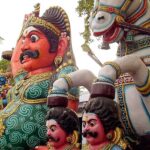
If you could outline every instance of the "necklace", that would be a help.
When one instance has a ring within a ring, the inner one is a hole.
[[[110,143],[102,147],[100,147],[96,150],[111,150],[114,145],[115,144]],[[90,145],[88,144],[84,144],[82,147],[83,150],[90,150]]]
[[[64,150],[74,150],[72,149],[76,146],[73,144],[71,144],[67,146],[66,147]],[[48,149],[49,150],[55,150],[55,148],[48,143],[47,145]]]
[[[16,84],[12,89],[11,92],[11,102],[6,106],[5,110],[1,111],[0,114],[1,118],[0,119],[0,136],[4,133],[5,127],[4,123],[3,125],[4,120],[18,110],[18,109],[22,102],[32,104],[34,104],[46,102],[47,99],[45,98],[38,99],[38,102],[36,98],[35,100],[33,99],[29,99],[29,100],[24,97],[24,93],[27,88],[34,83],[36,83],[37,85],[37,83],[45,80],[49,80],[53,74],[52,72],[46,72],[48,73],[44,73],[32,76],[27,79],[23,79],[19,81]]]
[[[26,103],[30,103],[33,104],[39,102],[37,103],[41,103],[46,102],[46,98],[45,98],[37,99],[39,100],[32,98],[34,99],[30,98],[29,100],[24,96],[25,92],[28,88],[32,86],[33,89],[33,87],[38,85],[40,88],[41,83],[40,85],[41,81],[43,85],[44,80],[46,85],[46,80],[50,80],[49,79],[52,75],[54,73],[50,72],[45,72],[47,73],[43,73],[31,76],[26,77],[17,83],[16,83],[15,87],[12,92],[14,93],[12,98],[15,99],[17,98]]]

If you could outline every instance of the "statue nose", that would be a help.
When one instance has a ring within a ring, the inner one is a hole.
[[[22,42],[21,49],[22,52],[29,49],[29,45],[27,40],[23,40]]]
[[[47,135],[51,135],[50,129],[47,130]]]
[[[99,21],[105,19],[104,16],[98,16],[97,19]]]
[[[84,133],[85,131],[89,131],[89,125],[87,123],[83,128]]]

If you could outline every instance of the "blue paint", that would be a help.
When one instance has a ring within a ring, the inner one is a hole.
[[[141,103],[143,107],[143,109],[145,112],[145,113],[147,116],[149,120],[150,123],[150,115],[146,107],[144,102],[143,101],[142,96],[141,98]]]

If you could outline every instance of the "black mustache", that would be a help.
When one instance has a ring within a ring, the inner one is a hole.
[[[47,135],[47,141],[49,141],[49,139],[54,142],[58,142],[59,141],[58,137],[57,139],[49,135]]]
[[[22,64],[23,56],[27,55],[28,56],[31,58],[37,58],[39,55],[39,51],[37,50],[34,51],[30,50],[25,50],[20,56],[20,61]]]
[[[83,137],[87,137],[88,135],[94,138],[95,138],[99,135],[98,134],[97,132],[86,131],[82,133]]]

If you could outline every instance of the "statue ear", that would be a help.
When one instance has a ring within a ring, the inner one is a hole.
[[[112,140],[113,136],[113,131],[112,130],[110,131],[106,134],[106,138],[109,140]]]
[[[62,63],[63,59],[64,56],[67,50],[69,43],[69,41],[66,35],[65,37],[61,37],[58,44],[57,55],[58,56],[56,56],[54,61],[56,66],[58,66]]]

